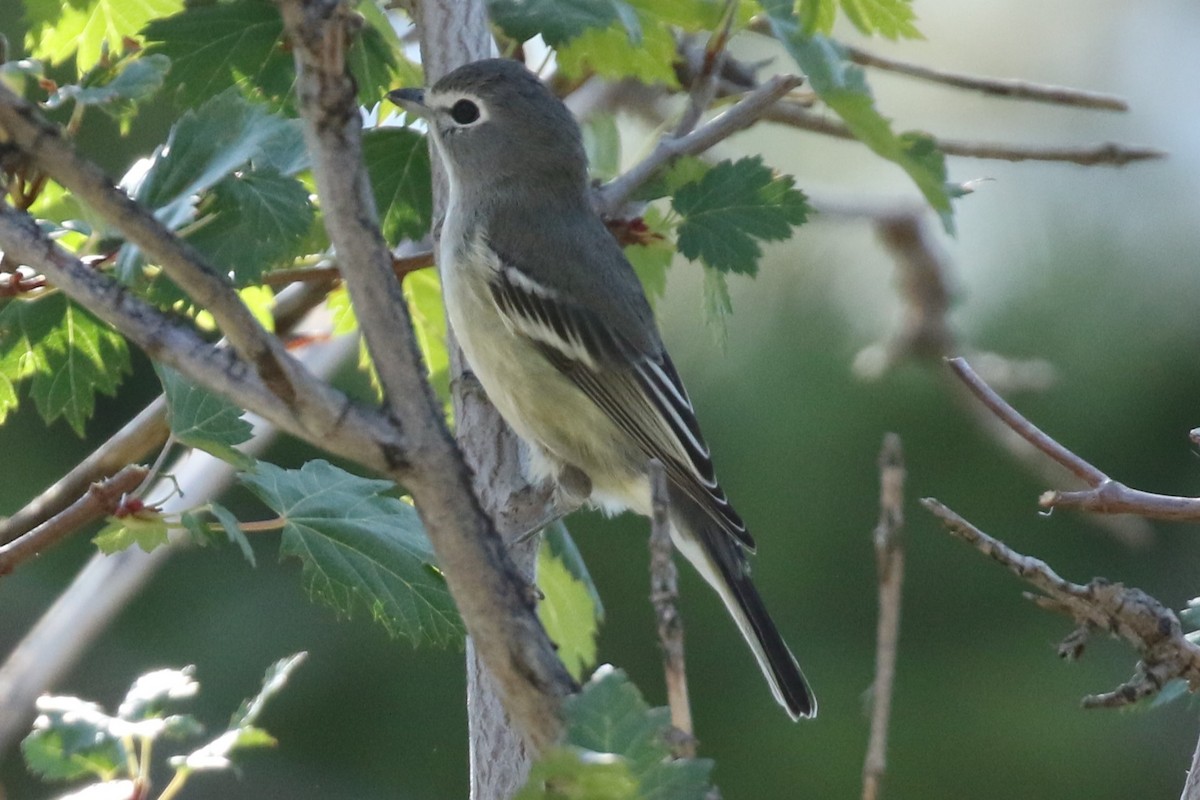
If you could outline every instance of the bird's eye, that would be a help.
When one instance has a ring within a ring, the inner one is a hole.
[[[450,112],[452,119],[457,123],[461,125],[468,125],[479,119],[480,115],[480,111],[477,105],[472,101],[465,99],[461,99],[455,103]]]

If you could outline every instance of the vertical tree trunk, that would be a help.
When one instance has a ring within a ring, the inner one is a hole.
[[[519,446],[514,436],[476,384],[463,376],[465,363],[450,330],[451,381],[457,438],[466,460],[475,473],[475,489],[485,509],[496,522],[498,531],[510,542],[545,519],[550,499],[528,486],[522,478]],[[523,783],[529,767],[529,756],[518,732],[513,729],[496,693],[492,679],[469,640],[467,644],[467,705],[470,745],[471,797],[475,800],[499,800],[512,796]],[[412,12],[419,28],[421,56],[428,86],[461,64],[495,55],[484,0],[412,0]],[[513,546],[510,554],[517,566],[532,583],[538,542],[532,539]],[[443,170],[435,154],[433,159],[435,231],[439,229],[446,202],[446,184]]]

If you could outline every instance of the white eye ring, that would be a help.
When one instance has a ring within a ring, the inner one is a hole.
[[[487,107],[477,95],[460,91],[448,91],[425,97],[427,106],[437,109],[438,115],[445,121],[442,126],[451,130],[469,128],[475,126],[488,119]]]

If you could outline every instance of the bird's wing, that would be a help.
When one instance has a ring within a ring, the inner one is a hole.
[[[665,349],[651,354],[634,346],[627,338],[595,312],[569,300],[511,266],[503,265],[495,274],[490,287],[496,305],[513,330],[535,342],[547,359],[596,403],[619,428],[632,438],[647,456],[661,461],[671,481],[706,511],[723,530],[747,548],[754,549],[753,540],[715,478],[710,452],[702,437],[690,399]]]

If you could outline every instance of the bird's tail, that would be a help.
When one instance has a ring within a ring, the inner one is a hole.
[[[694,501],[672,487],[671,506],[672,538],[676,547],[717,592],[752,650],[777,702],[784,707],[793,720],[817,715],[816,701],[798,664],[776,627],[750,578],[748,561],[740,543],[720,529]]]

